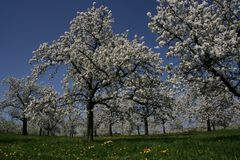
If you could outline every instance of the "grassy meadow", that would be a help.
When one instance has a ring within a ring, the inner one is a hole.
[[[95,139],[95,142],[91,143],[87,143],[79,137],[72,138],[68,137],[50,137],[28,136],[0,134],[0,159],[3,160],[13,159],[28,160],[236,160],[240,159],[240,130],[220,130],[220,131],[206,133],[208,132],[197,133],[193,132],[183,133],[176,133],[144,137],[146,136],[127,136],[105,137],[99,137]]]

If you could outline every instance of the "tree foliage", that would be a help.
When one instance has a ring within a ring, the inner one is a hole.
[[[151,20],[149,26],[152,31],[158,34],[157,42],[158,40],[160,46],[166,46],[168,49],[167,55],[170,57],[174,56],[179,58],[180,62],[178,66],[178,70],[181,71],[179,75],[194,83],[200,81],[218,81],[220,86],[225,86],[226,90],[228,90],[236,96],[240,98],[240,53],[239,55],[240,47],[240,26],[239,28],[240,20],[240,1],[236,0],[202,0],[198,1],[188,0],[160,0],[157,9],[157,14],[153,16],[149,12],[148,14]]]

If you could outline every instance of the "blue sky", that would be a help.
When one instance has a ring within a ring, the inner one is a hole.
[[[22,77],[30,74],[32,66],[28,64],[28,62],[32,55],[32,51],[36,50],[41,43],[46,42],[50,42],[58,38],[63,33],[68,30],[69,23],[76,15],[76,11],[85,11],[94,2],[91,0],[0,0],[0,18],[1,22],[0,27],[0,80],[9,76]],[[147,26],[149,19],[146,15],[148,11],[155,13],[157,4],[156,0],[95,0],[98,5],[107,5],[112,12],[115,22],[113,26],[115,33],[120,33],[128,29],[130,30],[130,36],[137,34],[145,37],[146,44],[151,47],[156,46],[154,35]],[[61,85],[56,83],[57,89]],[[0,88],[0,92],[2,92],[1,86]]]

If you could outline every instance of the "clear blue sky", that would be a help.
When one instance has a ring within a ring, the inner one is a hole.
[[[32,66],[28,64],[28,62],[32,55],[32,51],[36,50],[41,43],[46,42],[50,42],[58,38],[63,32],[68,30],[69,23],[76,15],[76,11],[84,11],[92,5],[93,0],[1,0],[0,3],[0,74],[0,80],[9,76],[22,77],[30,74]],[[137,34],[145,37],[146,44],[152,48],[156,45],[154,36],[147,26],[149,20],[146,14],[148,11],[155,13],[157,3],[156,0],[95,0],[98,5],[106,5],[112,10],[114,20],[115,18],[114,29],[115,33],[119,33],[129,29],[131,37],[132,35]],[[2,90],[0,86],[0,93]]]

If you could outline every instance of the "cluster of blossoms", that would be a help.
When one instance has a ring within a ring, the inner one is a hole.
[[[240,73],[240,66],[239,68],[240,60],[239,54],[240,46],[240,30],[239,26],[240,18],[240,11],[239,7],[240,3],[238,0],[226,1],[228,0],[202,0],[198,1],[180,0],[176,1],[170,0],[159,1],[157,9],[157,14],[153,17],[149,12],[148,14],[151,20],[149,24],[150,29],[159,35],[157,41],[159,42],[159,46],[168,46],[168,51],[167,56],[171,57],[174,56],[179,58],[180,62],[178,66],[178,74],[186,78],[192,82],[205,81],[219,81],[219,85],[223,85],[236,96],[240,97],[240,85],[239,81]]]

